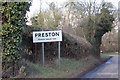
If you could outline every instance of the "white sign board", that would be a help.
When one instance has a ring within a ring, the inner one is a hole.
[[[33,32],[33,43],[44,42],[49,42],[62,41],[62,31],[60,30],[56,31],[37,31]]]

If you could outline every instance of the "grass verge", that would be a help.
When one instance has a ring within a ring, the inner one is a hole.
[[[62,58],[59,64],[58,60],[54,60],[52,64],[40,65],[42,64],[34,64],[30,62],[26,61],[26,62],[28,66],[27,71],[28,71],[31,73],[26,77],[31,78],[71,78],[76,76],[81,73],[85,72],[87,68],[88,69],[91,65],[97,65],[95,64],[99,62],[100,61],[96,59],[92,56],[89,56],[89,57],[79,60],[72,59],[68,59]]]
[[[120,55],[120,53],[118,52],[110,52],[108,53],[104,53],[102,54],[111,55]]]

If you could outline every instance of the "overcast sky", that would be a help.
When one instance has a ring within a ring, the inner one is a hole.
[[[31,17],[36,15],[38,12],[40,8],[40,0],[34,0],[33,1],[32,6],[30,8],[30,12],[28,12],[28,17],[31,18]],[[42,2],[42,7],[47,8],[48,6],[47,7],[46,3],[55,2],[59,4],[60,5],[65,2],[67,1],[69,0],[45,0],[41,0]],[[118,3],[120,0],[103,0],[107,2],[112,2],[113,5],[117,8],[118,7]],[[96,0],[98,2],[96,3],[101,3],[102,0]],[[90,1],[90,0],[89,0],[78,0],[81,1],[87,1],[85,2]],[[70,0],[68,1],[76,1],[74,0]],[[93,1],[95,0],[91,0],[92,1]]]

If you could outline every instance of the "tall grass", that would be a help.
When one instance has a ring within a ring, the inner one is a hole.
[[[46,65],[39,64],[35,64],[28,61],[26,61],[27,66],[28,64],[27,71],[31,73],[26,77],[33,78],[68,78],[72,76],[70,75],[74,75],[73,74],[82,72],[86,70],[86,68],[90,67],[92,63],[93,64],[95,62],[99,61],[98,60],[91,56],[88,57],[80,60],[70,59],[62,58],[59,63],[57,59],[52,62],[54,63],[50,64],[44,64]]]

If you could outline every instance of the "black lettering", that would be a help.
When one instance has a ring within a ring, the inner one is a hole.
[[[37,34],[37,32],[35,35],[36,38]]]
[[[56,36],[59,36],[59,32],[51,32],[53,33],[50,32],[48,33],[35,33],[35,37],[49,37],[54,36],[52,37]]]
[[[53,40],[56,40],[56,38],[53,38]]]
[[[46,40],[44,39],[37,39],[40,40]]]
[[[59,36],[59,32],[57,33],[56,31],[56,36]]]
[[[38,37],[41,37],[41,33],[40,34],[39,32]]]
[[[51,40],[51,38],[47,38],[46,40]]]
[[[53,31],[52,36],[55,36],[55,33]]]
[[[44,37],[44,33],[42,33],[42,37]]]
[[[48,37],[48,33],[46,33],[46,37]]]
[[[49,33],[49,36],[51,36],[51,33]]]

